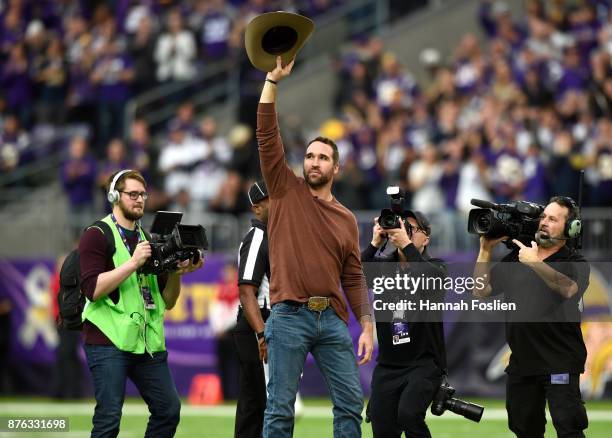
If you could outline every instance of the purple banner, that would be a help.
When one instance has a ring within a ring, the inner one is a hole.
[[[210,254],[203,269],[184,276],[181,295],[174,309],[167,312],[165,327],[169,361],[178,391],[183,396],[187,396],[194,376],[203,373],[220,374],[229,394],[234,396],[237,385],[237,366],[231,340],[227,335],[235,322],[238,300],[235,260]],[[54,261],[49,259],[19,260],[0,259],[0,355],[2,359],[0,373],[0,392],[51,395],[50,383],[53,379],[59,338],[55,325],[50,287],[54,270]],[[503,323],[488,323],[485,331],[482,324],[473,324],[456,321],[445,325],[447,352],[451,383],[457,388],[458,394],[502,397],[504,393],[504,369],[508,359],[508,348],[505,343]],[[612,339],[612,322],[585,322],[582,327],[588,352],[586,371],[582,379],[582,388],[587,397],[607,397],[606,390],[612,378],[612,367],[609,352]],[[592,263],[590,285],[585,295],[584,304],[585,313],[600,312],[608,316],[612,310],[611,272],[603,272]],[[305,365],[301,389],[303,395],[327,395],[326,386],[310,354]],[[368,393],[375,360],[360,368],[362,387]],[[90,376],[81,350],[84,380],[83,394],[91,395]],[[356,347],[360,331],[359,325],[351,314],[350,331]],[[129,394],[136,394],[135,387],[128,386]]]
[[[238,301],[235,261],[221,256],[209,255],[203,268],[183,277],[180,297],[175,307],[166,313],[165,320],[166,345],[169,355],[169,362],[178,391],[183,396],[187,396],[194,376],[203,373],[223,374],[228,381],[230,395],[235,395],[237,384],[237,367],[235,356],[230,356],[231,363],[223,365],[222,371],[219,363],[217,338],[221,337],[231,349],[231,338],[226,336],[235,323]],[[59,338],[53,315],[53,298],[50,287],[54,270],[54,262],[49,259],[33,260],[0,260],[0,302],[8,302],[10,309],[6,316],[10,321],[8,332],[3,333],[9,341],[8,368],[9,391],[43,395],[51,395],[50,381],[54,380],[54,369]],[[308,356],[305,368],[303,385],[305,395],[325,395],[325,386],[312,357]],[[362,382],[366,391],[369,387],[373,364],[362,368]],[[84,378],[85,393],[91,393],[91,385],[84,355],[81,350]],[[351,319],[351,331],[356,345],[360,330],[359,324]],[[128,393],[137,394],[136,389],[128,384]]]

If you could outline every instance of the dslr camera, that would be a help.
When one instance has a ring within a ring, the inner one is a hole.
[[[511,239],[516,239],[528,244],[532,240],[538,229],[541,214],[544,210],[544,206],[535,203],[524,201],[518,201],[506,204],[498,204],[487,201],[476,199],[471,199],[471,204],[482,208],[473,209],[469,212],[468,223],[468,233],[483,235],[489,238],[498,238],[503,236],[507,236]]]
[[[464,417],[475,422],[480,422],[482,416],[484,411],[484,407],[452,397],[456,390],[448,384],[445,377],[432,402],[430,411],[433,415],[440,416],[447,410]]]
[[[403,219],[402,214],[404,210],[404,195],[401,189],[397,186],[389,186],[386,192],[390,199],[390,208],[382,209],[378,219],[379,226],[384,229],[393,229],[401,227],[400,223]]]
[[[208,249],[208,243],[205,229],[200,225],[189,225],[181,224],[182,213],[177,212],[157,211],[151,230],[150,246],[152,251],[151,255],[139,270],[139,273],[158,275],[176,270],[180,261],[191,260],[196,264],[203,257],[204,251]]]

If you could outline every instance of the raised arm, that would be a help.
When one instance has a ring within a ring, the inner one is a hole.
[[[540,260],[538,256],[538,249],[536,241],[532,241],[530,246],[525,245],[517,239],[512,240],[519,248],[519,261],[530,267],[546,284],[550,289],[567,299],[571,298],[578,293],[580,290],[577,280],[577,276],[574,270],[570,270],[571,274],[569,275],[558,270]],[[558,268],[568,268],[563,264],[559,264]]]
[[[488,297],[492,293],[491,278],[491,270],[494,265],[492,261],[492,254],[494,246],[503,240],[507,239],[506,236],[496,239],[491,239],[481,236],[480,239],[480,249],[473,273],[473,279],[481,278],[481,282],[476,282],[476,286],[473,291],[474,295],[480,298]]]
[[[257,136],[262,174],[271,198],[279,198],[283,196],[288,188],[297,183],[297,178],[287,164],[278,124],[275,107],[277,87],[278,83],[291,72],[293,61],[286,66],[282,67],[281,58],[277,56],[277,67],[272,71],[268,73],[262,91],[259,104],[257,118]]]

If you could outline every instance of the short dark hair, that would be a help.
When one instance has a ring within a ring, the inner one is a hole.
[[[577,204],[570,198],[566,196],[554,196],[550,198],[549,203],[556,203],[568,209],[567,220],[566,218],[566,223],[571,221],[577,218],[579,214]]]
[[[307,146],[310,146],[312,143],[317,142],[321,142],[328,145],[332,148],[333,152],[332,157],[334,165],[339,163],[339,155],[338,148],[334,141],[329,138],[321,136],[319,136],[309,142]]]
[[[128,179],[134,179],[142,183],[146,190],[147,186],[146,182],[142,174],[137,170],[131,170],[125,173],[120,176],[115,185],[115,190],[122,191],[125,187],[125,181]],[[109,178],[107,182],[107,192],[110,187],[110,185],[116,174],[122,171],[121,169],[120,171],[114,172]]]

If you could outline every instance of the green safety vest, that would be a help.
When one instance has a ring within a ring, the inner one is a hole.
[[[146,275],[145,279],[150,289],[156,309],[145,309],[145,305],[138,281],[138,273],[134,272],[119,285],[119,299],[116,305],[108,295],[94,301],[87,299],[82,318],[88,320],[101,330],[119,350],[134,353],[154,352],[165,351],[165,345],[163,319],[165,304],[160,293],[156,275]],[[113,263],[116,268],[129,261],[131,256],[109,214],[101,220],[108,224],[114,235],[116,249],[113,258]],[[141,239],[146,240],[146,236],[140,228]]]

